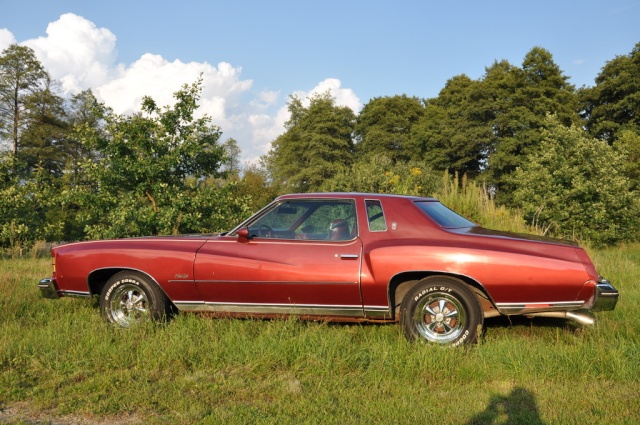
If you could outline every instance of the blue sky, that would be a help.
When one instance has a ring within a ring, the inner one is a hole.
[[[253,160],[267,151],[270,142],[283,131],[288,95],[306,96],[330,88],[340,103],[357,109],[374,97],[404,94],[425,98],[435,97],[449,78],[463,73],[477,80],[494,61],[505,59],[518,67],[529,50],[538,45],[550,51],[556,63],[575,86],[591,85],[604,63],[618,55],[627,55],[640,39],[640,4],[638,0],[581,1],[543,0],[536,2],[500,1],[343,1],[214,1],[112,0],[108,2],[80,0],[0,0],[0,47],[15,42],[31,46],[53,77],[61,81],[66,94],[88,87],[117,112],[125,113],[136,110],[142,91],[168,105],[171,93],[184,83],[192,83],[200,71],[204,76],[203,108],[224,131],[223,138],[234,137],[243,149],[243,159]]]

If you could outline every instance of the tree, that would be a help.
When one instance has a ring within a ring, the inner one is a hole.
[[[37,59],[33,50],[28,47],[13,44],[4,50],[0,58],[0,141],[10,144],[13,156],[17,158],[20,145],[20,136],[26,125],[23,114],[26,108],[27,98],[42,89],[43,82],[49,80],[47,73]]]
[[[583,111],[582,115],[587,120],[586,125],[592,135],[612,143],[617,139],[619,132],[626,129],[640,135],[640,43],[637,43],[629,55],[619,56],[606,63],[595,80],[596,86],[580,90]]]
[[[554,117],[548,117],[545,131],[541,131],[541,140],[537,147],[530,152],[511,178],[516,189],[513,194],[514,203],[524,211],[528,221],[554,227],[560,235],[585,239],[597,246],[638,239],[638,230],[640,208],[638,193],[631,190],[629,179],[621,171],[624,167],[624,157],[604,141],[592,138],[579,126],[565,127]]]
[[[268,168],[275,185],[285,191],[306,192],[319,189],[324,182],[352,163],[353,149],[352,133],[354,129],[355,115],[350,108],[335,106],[335,99],[328,93],[316,95],[311,98],[309,107],[304,107],[300,98],[291,97],[288,106],[291,117],[286,124],[286,131],[273,142],[271,150],[265,159]]]
[[[355,162],[352,166],[341,171],[324,183],[321,189],[329,191],[387,193],[420,196],[432,196],[442,183],[441,173],[434,173],[430,166],[420,161],[415,160],[409,161],[395,161],[385,154],[380,153]]]
[[[50,173],[60,177],[66,164],[67,158],[67,150],[66,145],[68,141],[69,123],[67,122],[63,99],[55,93],[55,84],[47,75],[43,80],[44,86],[39,90],[32,93],[25,98],[24,120],[26,124],[24,129],[19,138],[20,150],[20,159],[26,164],[28,174],[40,166]]]
[[[270,202],[278,195],[278,190],[269,180],[268,171],[264,165],[251,164],[243,169],[242,177],[238,183],[238,188],[239,192],[246,196],[250,197],[251,201],[251,210],[256,211],[267,205]]]
[[[221,134],[218,127],[210,125],[210,117],[193,118],[201,91],[201,79],[190,86],[185,85],[173,95],[177,103],[160,109],[150,96],[143,99],[142,112],[129,116],[122,116],[106,111],[104,128],[95,129],[87,125],[78,128],[78,138],[82,140],[87,149],[98,152],[97,157],[80,163],[85,173],[84,181],[71,191],[69,201],[78,205],[80,212],[77,219],[86,226],[86,232],[90,238],[114,237],[223,230],[230,224],[219,222],[220,217],[215,213],[215,209],[233,209],[238,205],[238,211],[243,211],[245,201],[242,197],[228,191],[223,203],[215,204],[215,197],[220,186],[204,184],[208,177],[221,177],[220,168],[224,158],[224,148],[217,143]]]
[[[618,135],[612,147],[623,156],[625,161],[622,170],[625,175],[630,180],[632,189],[640,189],[640,134],[630,130],[623,130],[618,133]]]
[[[225,154],[225,158],[223,161],[223,168],[226,174],[232,177],[237,179],[240,173],[241,168],[240,165],[240,158],[241,150],[236,140],[231,137],[224,142],[223,147]]]
[[[423,102],[419,98],[402,95],[401,96],[383,97],[374,98],[365,105],[357,117],[354,133],[357,143],[355,148],[359,158],[363,158],[369,156],[382,154],[394,160],[403,160],[416,159],[417,152],[411,149],[410,138],[412,128],[424,114],[425,110]]]
[[[491,137],[490,130],[483,115],[478,116],[474,104],[474,94],[480,82],[472,80],[465,75],[459,75],[449,80],[436,98],[427,101],[425,113],[413,127],[411,137],[412,151],[418,152],[417,157],[421,158],[437,170],[448,170],[461,175],[477,176],[486,162],[487,144]]]
[[[509,183],[509,177],[522,162],[528,153],[538,143],[540,131],[544,128],[546,113],[555,114],[561,124],[568,125],[578,122],[579,117],[576,111],[577,99],[574,93],[574,88],[553,61],[550,53],[542,48],[536,47],[527,54],[524,60],[522,69],[510,67],[505,63],[496,64],[488,70],[483,82],[486,86],[485,90],[490,97],[486,105],[490,109],[491,119],[489,123],[493,132],[493,139],[490,145],[488,167],[490,178],[498,191],[498,199],[509,204],[509,195],[514,188]]]
[[[72,129],[86,128],[98,134],[103,130],[108,109],[103,104],[98,101],[92,91],[89,89],[73,95],[69,100],[65,109],[68,125]],[[93,153],[83,145],[81,140],[75,139],[68,135],[65,154],[68,159],[72,163],[70,168],[74,168],[81,160],[92,158]]]
[[[45,169],[37,168],[27,180],[15,174],[14,158],[11,154],[0,158],[0,247],[10,247],[16,255],[25,247],[37,240],[47,239],[50,235],[57,234],[58,222],[47,221],[48,213],[59,207],[56,188],[51,175]]]

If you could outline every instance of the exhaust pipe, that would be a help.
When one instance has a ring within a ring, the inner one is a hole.
[[[595,318],[589,311],[585,310],[574,310],[576,311],[556,312],[548,312],[534,313],[527,316],[534,317],[542,317],[561,318],[571,320],[579,324],[586,326],[593,326],[596,322]]]
[[[582,312],[578,311],[570,311],[566,312],[566,318],[586,326],[594,326],[596,321],[595,317],[586,311]]]

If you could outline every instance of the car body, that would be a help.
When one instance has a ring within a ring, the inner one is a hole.
[[[457,346],[475,341],[481,332],[485,318],[503,315],[562,317],[584,324],[594,324],[593,311],[614,310],[619,292],[598,274],[586,251],[574,243],[529,235],[512,234],[485,229],[454,213],[434,198],[358,193],[285,194],[227,233],[212,235],[188,235],[147,237],[72,243],[52,248],[54,275],[38,283],[44,298],[100,296],[100,308],[106,320],[125,327],[148,317],[162,319],[176,311],[213,313],[220,316],[273,317],[292,315],[313,320],[399,322],[407,338]]]

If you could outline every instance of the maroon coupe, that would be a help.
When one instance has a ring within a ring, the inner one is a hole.
[[[217,235],[192,235],[149,237],[72,243],[55,247],[52,251],[54,269],[52,277],[38,283],[44,298],[100,296],[100,310],[107,321],[126,327],[146,318],[161,320],[178,311],[202,312],[243,317],[271,317],[291,315],[314,320],[364,321],[375,322],[399,321],[406,338],[456,346],[474,342],[482,331],[484,318],[500,315],[522,315],[566,318],[584,324],[594,324],[593,311],[614,310],[619,292],[597,273],[585,250],[571,242],[487,230],[467,220],[432,198],[356,193],[320,193],[283,195],[231,231]]]

